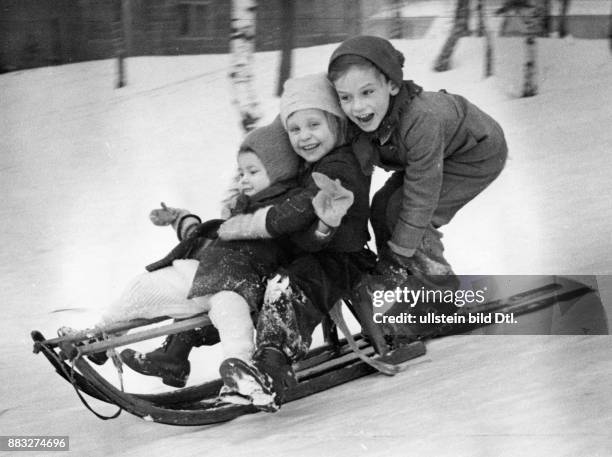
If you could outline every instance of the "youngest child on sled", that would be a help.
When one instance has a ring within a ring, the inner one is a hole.
[[[169,336],[163,347],[147,354],[141,354],[129,349],[122,351],[121,358],[128,366],[142,374],[161,377],[164,383],[176,387],[184,387],[190,372],[189,354],[192,347],[220,342],[224,356],[249,360],[253,351],[253,321],[263,300],[266,278],[285,262],[290,250],[289,236],[274,240],[259,239],[239,241],[224,241],[217,238],[216,232],[223,219],[216,219],[202,223],[198,217],[186,211],[165,207],[151,213],[151,220],[158,225],[173,225],[181,242],[164,258],[148,266],[148,272],[138,276],[129,285],[120,298],[104,315],[105,322],[163,315],[183,317],[207,311],[214,326],[197,329]],[[292,193],[299,160],[292,150],[279,119],[269,125],[256,129],[244,139],[237,157],[240,178],[237,182],[237,193],[227,206],[231,215],[252,213],[260,208],[285,200]],[[305,242],[316,243],[328,226],[320,218],[300,235]],[[353,201],[348,193],[344,201],[347,206]],[[319,176],[319,181],[325,183],[325,176]],[[333,225],[322,211],[321,216]]]

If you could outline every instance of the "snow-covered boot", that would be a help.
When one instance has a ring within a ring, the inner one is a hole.
[[[422,282],[405,268],[388,263],[375,274],[364,274],[359,282],[352,292],[349,305],[361,325],[364,334],[378,354],[383,355],[390,350],[388,334],[393,333],[388,323],[381,323],[379,318],[374,315],[386,312],[395,305],[396,295],[391,294],[387,295],[385,293],[400,290],[404,288],[417,290],[423,286]]]
[[[437,322],[444,321],[443,316],[451,316],[459,310],[455,305],[455,292],[459,289],[460,281],[443,255],[444,248],[440,239],[442,234],[431,226],[425,232],[422,243],[413,256],[409,261],[409,269],[412,273],[407,282],[401,285],[401,289],[408,289],[422,294],[416,303],[398,300],[386,311],[385,316],[399,318],[410,315],[414,322],[410,324],[406,323],[401,319],[391,323],[384,323],[383,330],[388,339],[394,346],[417,339],[434,337],[450,332],[449,324],[441,324]]]
[[[296,383],[295,376],[289,360],[281,350],[273,347],[264,347],[257,350],[253,357],[252,364],[236,358],[230,358],[223,361],[220,367],[220,373],[226,390],[233,393],[237,393],[241,396],[250,399],[251,403],[260,410],[268,412],[275,412],[281,408],[287,388]]]
[[[145,354],[127,348],[121,352],[121,360],[133,370],[143,375],[161,377],[164,384],[174,387],[185,387],[190,371],[190,365],[188,358],[191,348],[207,344],[216,344],[219,340],[215,327],[210,326],[202,329],[191,330],[168,336],[161,347]]]
[[[421,244],[412,257],[401,259],[401,263],[394,260],[392,253],[382,251],[376,270],[376,274],[364,275],[359,284],[355,287],[351,301],[352,308],[361,324],[364,331],[378,354],[383,354],[401,341],[409,341],[419,338],[435,336],[443,331],[439,325],[420,324],[420,317],[433,313],[434,315],[451,314],[457,311],[452,299],[441,300],[437,297],[447,297],[459,287],[459,281],[443,255],[444,247],[441,241],[442,234],[431,225],[425,230]],[[387,317],[402,317],[409,314],[417,318],[417,322],[411,324],[395,319],[395,323],[390,323],[388,318],[383,324],[380,318],[374,319],[374,313],[383,313]],[[416,303],[407,302],[402,293],[413,291],[436,298]]]

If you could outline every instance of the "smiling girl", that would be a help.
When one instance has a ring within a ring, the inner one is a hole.
[[[286,201],[266,209],[266,230],[273,238],[289,233],[302,226],[312,224],[318,218],[327,225],[319,230],[323,241],[297,253],[293,261],[269,282],[257,324],[256,351],[251,362],[230,358],[224,361],[220,369],[225,384],[238,391],[260,409],[274,412],[280,407],[286,386],[291,383],[291,363],[305,356],[311,343],[313,331],[334,304],[340,299],[347,296],[366,270],[370,271],[374,264],[373,254],[364,247],[369,239],[368,228],[370,177],[363,174],[357,161],[346,141],[346,119],[338,103],[336,95],[324,73],[287,80],[281,99],[280,116],[294,151],[304,160],[298,178],[301,190]],[[240,229],[245,221],[240,219],[256,219],[257,215],[242,215],[229,220],[220,227],[219,234],[222,238],[234,239],[245,235]],[[327,198],[315,197],[317,190],[317,173],[321,173],[336,181],[335,186],[342,185],[328,192]],[[334,213],[333,207],[346,198],[346,191],[352,193],[354,201],[346,213]]]

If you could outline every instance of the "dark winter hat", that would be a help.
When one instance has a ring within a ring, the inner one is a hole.
[[[294,152],[287,135],[278,115],[271,124],[257,128],[250,132],[244,139],[239,149],[239,153],[252,152],[258,156],[266,170],[271,182],[271,184],[288,179],[293,178],[297,175],[300,157]]]
[[[334,61],[338,58],[345,55],[356,55],[365,58],[374,64],[392,81],[401,86],[403,79],[403,73],[402,69],[405,59],[403,54],[392,46],[388,40],[379,37],[363,35],[347,39],[334,51],[330,59],[328,71]]]

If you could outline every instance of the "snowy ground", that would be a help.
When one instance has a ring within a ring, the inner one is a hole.
[[[67,384],[54,374],[43,357],[31,355],[30,329],[39,329],[50,335],[60,324],[85,325],[97,311],[115,297],[123,283],[174,245],[171,231],[151,226],[147,215],[160,201],[189,209],[205,217],[217,216],[221,193],[232,171],[240,133],[235,111],[230,102],[226,55],[132,58],[128,62],[128,87],[114,90],[115,62],[108,60],[1,74],[0,190],[3,197],[0,266],[3,314],[0,350],[0,434],[5,435],[70,435],[72,455],[94,456],[195,455],[247,456],[372,455],[484,455],[612,455],[612,389],[609,382],[612,342],[609,336],[457,337],[431,342],[427,355],[395,379],[373,376],[285,406],[279,414],[250,416],[216,427],[178,428],[147,423],[125,414],[115,421],[102,422],[84,409]],[[450,72],[435,75],[429,69],[441,38],[394,42],[407,55],[406,75],[431,90],[442,88],[465,95],[497,118],[505,129],[511,151],[506,170],[489,189],[467,206],[444,231],[448,257],[457,272],[464,274],[517,274],[596,275],[609,320],[612,315],[612,204],[612,158],[612,63],[606,41],[540,40],[540,96],[528,99],[515,98],[520,85],[521,41],[496,39],[496,77],[482,80],[482,41],[462,38]],[[278,60],[277,52],[256,55],[257,82],[267,120],[275,116],[278,100],[272,96]],[[294,75],[324,70],[334,45],[296,50]],[[201,374],[215,371],[216,353],[199,352],[192,360]],[[160,389],[158,381],[130,377],[128,387]],[[383,183],[384,174],[378,173],[373,188]],[[95,404],[108,414],[111,407]]]

